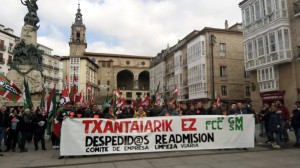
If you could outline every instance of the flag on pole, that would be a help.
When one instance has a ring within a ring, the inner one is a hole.
[[[18,101],[22,94],[21,90],[17,87],[14,83],[4,76],[4,74],[0,72],[0,95],[14,102],[15,104]]]
[[[60,104],[63,104],[61,105],[65,104],[65,103],[70,101],[69,94],[67,88],[66,87],[62,90],[62,94],[60,100]]]
[[[146,96],[144,100],[138,104],[138,107],[145,106],[147,106],[148,107],[150,103],[150,100],[148,96]]]
[[[91,84],[89,82],[85,85],[87,85],[87,93],[86,91],[87,95],[86,94],[87,97],[87,102],[90,102],[91,96]]]
[[[155,93],[159,92],[160,82],[160,80],[158,86],[157,84],[157,88],[155,92]]]
[[[69,85],[68,78],[68,74],[66,74],[65,88],[68,94],[69,94]]]
[[[218,107],[221,105],[221,101],[220,94],[217,98],[217,99],[216,103]]]
[[[131,102],[131,108],[134,108],[135,104],[135,101],[133,99]]]
[[[177,84],[175,84],[175,86],[173,94],[173,98],[177,98],[178,96],[178,91]]]
[[[70,96],[69,96],[71,100],[72,101],[76,102],[76,97],[78,93],[78,81],[76,77],[75,72],[74,71],[73,81],[73,85],[70,92]]]
[[[56,104],[56,96],[55,87],[56,87],[55,85],[51,92],[47,100],[47,109],[48,119],[50,119],[50,118],[55,116]]]
[[[32,103],[30,91],[28,83],[25,79],[24,77],[24,82],[23,93],[24,105],[24,109],[28,108],[31,109],[32,109],[33,105]]]
[[[82,92],[84,91],[81,91],[81,92],[77,94],[75,99],[75,103],[80,102],[81,104],[83,100],[82,96],[83,96]]]
[[[94,94],[92,94],[90,100],[90,105],[94,104]]]

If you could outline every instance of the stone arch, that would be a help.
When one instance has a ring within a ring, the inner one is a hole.
[[[138,76],[138,80],[139,82],[138,81],[139,90],[148,90],[146,91],[150,90],[150,75],[149,71],[145,70],[145,71],[140,72]]]
[[[134,84],[134,73],[133,75],[132,71],[125,69],[126,70],[122,70],[117,73],[117,88],[120,88],[122,90],[133,90]]]

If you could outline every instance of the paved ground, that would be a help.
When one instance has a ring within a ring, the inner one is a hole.
[[[109,155],[67,158],[58,160],[59,152],[58,150],[51,149],[50,142],[48,142],[48,150],[44,151],[40,150],[36,151],[33,150],[33,144],[28,144],[29,152],[25,153],[13,152],[4,152],[4,157],[0,157],[0,168],[23,167],[57,167],[80,168],[136,168],[145,168],[149,167],[166,168],[231,168],[290,168],[296,168],[300,167],[300,148],[293,148],[294,140],[294,136],[292,132],[290,133],[291,141],[288,143],[283,145],[283,148],[278,150],[273,150],[270,145],[264,143],[265,139],[258,137],[258,142],[254,149],[242,150],[235,149],[227,150],[206,150],[194,151],[172,152],[149,153],[137,154],[129,154]]]

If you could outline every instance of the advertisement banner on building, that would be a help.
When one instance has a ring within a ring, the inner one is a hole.
[[[134,119],[106,120],[108,119],[67,119],[63,121],[61,133],[61,156],[86,155],[129,153],[152,152],[190,150],[215,149],[228,148],[254,148],[254,134],[255,124],[253,115],[248,115],[243,115],[221,116],[216,115],[204,116],[159,117],[154,117]]]

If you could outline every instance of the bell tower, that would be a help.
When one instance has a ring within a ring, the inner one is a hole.
[[[87,49],[86,36],[86,28],[84,24],[83,23],[81,11],[79,2],[78,4],[78,7],[75,19],[75,22],[72,24],[71,29],[71,34],[69,43],[70,49],[70,56],[74,56],[79,55],[77,56],[82,56],[85,51],[86,47]]]

